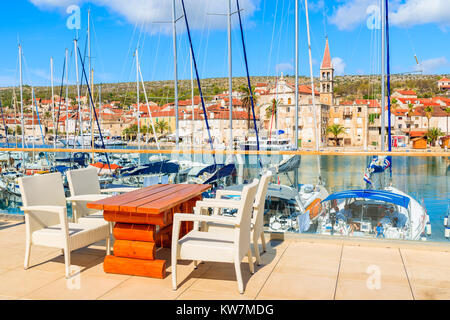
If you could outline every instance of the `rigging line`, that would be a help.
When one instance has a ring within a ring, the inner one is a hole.
[[[285,15],[285,0],[283,0],[282,10],[280,27],[278,33],[278,42],[276,58],[275,69],[277,76],[278,76],[277,64],[279,61],[280,49],[281,45],[282,31],[284,27]]]
[[[205,24],[207,24],[207,32],[205,48],[205,53],[203,57],[202,69],[201,73],[204,77],[205,75],[205,70],[207,63],[208,50],[209,46],[209,41],[211,28],[210,19],[209,21],[207,14],[205,17]],[[207,9],[208,10],[209,10],[211,2],[208,2]]]
[[[212,150],[214,150],[208,120],[205,104],[202,91],[200,78],[198,72],[196,60],[190,32],[187,16],[185,8],[184,0],[181,0],[184,15],[186,26],[188,36],[191,50],[194,67],[196,74],[197,82],[200,96],[202,104],[203,112],[205,120],[206,127],[208,132],[209,141],[211,149]],[[214,151],[212,154],[213,156],[214,164],[216,167],[216,159]]]
[[[92,105],[95,106],[92,96],[86,73],[85,71],[84,62],[82,59],[81,52],[79,48],[78,47],[78,52],[81,62],[82,70],[82,74],[84,75],[87,85],[89,93],[89,97]],[[99,133],[103,149],[106,149],[105,146],[100,126],[98,121],[97,114],[95,107],[92,108],[95,118]],[[106,153],[106,157],[108,168],[112,171],[109,159],[108,153]],[[115,175],[113,172],[113,176],[115,177]]]
[[[271,64],[272,56],[272,51],[274,39],[275,29],[277,19],[278,7],[278,1],[275,1],[275,10],[273,26],[271,41],[270,45],[269,54],[267,73],[267,81],[269,80],[269,76]]]
[[[37,106],[36,95],[35,97],[35,92],[33,89],[33,95],[32,99],[34,99],[34,103],[39,126],[40,128],[42,139],[43,145],[45,142],[45,138],[44,133],[43,133],[41,124],[39,115],[39,111]],[[48,157],[47,152],[44,153],[46,157],[47,165],[50,166],[50,163]],[[34,118],[32,118],[33,136],[34,136],[35,129],[34,126]]]
[[[103,56],[101,52],[101,47],[99,46],[99,42],[96,31],[94,21],[92,18],[91,21],[90,21],[93,28],[94,34],[95,43],[97,51],[98,56],[98,60],[100,61],[102,71],[104,74],[106,69],[105,69],[103,61]]]
[[[3,109],[1,99],[0,101],[0,109],[3,122],[5,132],[6,142],[7,148],[9,148],[8,135],[8,131],[7,124],[6,124],[3,112]]]
[[[133,33],[130,39],[129,45],[128,46],[128,50],[123,63],[122,66],[122,70],[120,74],[120,80],[124,76],[125,68],[128,61],[129,61],[128,58],[130,56],[132,45],[137,28],[138,22],[136,21]],[[116,93],[118,93],[118,89],[119,91],[118,87]]]
[[[323,19],[324,35],[326,39],[328,37],[327,30],[327,26],[326,28],[327,23],[327,19],[325,6],[325,2],[323,2],[322,10],[323,12]]]
[[[60,114],[62,98],[63,91],[64,85],[64,80],[66,65],[66,58],[64,58],[63,70],[61,83],[61,87],[59,98],[59,103],[57,116],[57,120],[56,124],[54,140],[55,142],[57,141],[58,133],[59,122],[60,118]]]
[[[360,37],[362,29],[364,25],[362,22],[361,24],[356,41],[349,59],[351,62],[353,59],[353,57],[355,53],[357,45],[359,42]]]
[[[161,32],[159,32],[158,35],[158,40],[155,54],[155,58],[153,64],[153,68],[151,78],[153,81],[155,78],[156,64],[158,60],[160,44],[161,36]]]
[[[236,0],[237,10],[239,19],[239,23],[241,32],[241,37],[244,57],[248,84],[249,92],[251,100],[253,119],[255,132],[256,136],[257,144],[257,151],[261,151],[260,150],[259,139],[258,133],[258,130],[256,122],[255,110],[254,105],[254,100],[251,83],[248,65],[246,49],[244,37],[244,32],[242,24],[242,20],[240,10],[239,4],[239,0]],[[260,156],[258,152],[258,160],[261,170],[262,168],[262,164]]]

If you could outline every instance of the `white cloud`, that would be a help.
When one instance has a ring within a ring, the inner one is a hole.
[[[329,22],[337,26],[339,30],[351,30],[365,20],[367,15],[367,8],[373,5],[377,5],[378,1],[374,0],[347,0],[334,11],[333,15],[329,18]]]
[[[154,23],[155,22],[172,21],[172,1],[164,0],[127,0],[125,5],[123,0],[90,0],[91,4],[104,7],[113,12],[118,14],[124,18],[130,23],[139,25],[144,24],[150,32],[154,33],[159,31],[170,32],[172,27],[168,24]],[[190,28],[195,29],[202,29],[206,26],[212,29],[219,29],[226,28],[227,24],[227,17],[213,16],[208,16],[208,13],[228,13],[228,1],[196,0],[185,0],[185,4]],[[85,2],[89,2],[86,0],[29,0],[35,5],[41,8],[51,8],[64,9],[69,5],[75,4],[80,5]],[[261,0],[240,0],[240,8],[243,9],[242,14],[243,18],[252,16],[257,9]],[[176,4],[178,17],[182,15],[181,1],[177,1]],[[180,30],[184,30],[184,23],[179,23]],[[235,5],[233,2],[232,9],[235,12]]]
[[[343,75],[345,74],[345,70],[346,64],[343,59],[342,59],[338,57],[334,57],[333,59],[332,57],[332,64],[336,74],[339,75]]]
[[[390,24],[398,26],[411,26],[429,23],[433,23],[445,28],[450,26],[450,9],[449,0],[395,0],[390,3],[389,9],[390,13]],[[371,6],[381,7],[378,0],[344,0],[335,8],[333,13],[329,19],[329,22],[337,26],[339,30],[351,30],[363,23],[367,20],[372,13],[366,10]]]
[[[398,7],[397,11],[391,14],[391,20],[394,25],[404,26],[421,25],[419,24],[435,23],[443,27],[450,26],[450,4],[448,0],[409,0],[402,4]]]
[[[444,67],[449,65],[449,64],[448,60],[444,57],[437,57],[439,58],[434,58],[425,60],[420,63],[420,65],[415,65],[414,67],[415,71],[421,71],[424,73],[429,74],[434,72],[438,70],[439,68]]]
[[[294,70],[294,68],[292,64],[288,62],[284,62],[276,65],[276,71],[279,72],[284,72]]]

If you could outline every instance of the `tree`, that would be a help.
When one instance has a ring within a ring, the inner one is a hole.
[[[277,113],[278,100],[277,102],[276,99],[273,99],[272,101],[272,105],[267,107],[266,112],[266,119],[270,119],[272,116],[272,114],[276,115]]]
[[[165,131],[169,131],[169,124],[164,120],[160,121],[158,121],[155,126],[155,130],[161,134],[164,134]]]
[[[406,114],[408,119],[409,119],[409,137],[411,137],[411,131],[412,123],[411,119],[415,112],[415,106],[410,103],[408,103],[408,110]]]
[[[426,116],[428,120],[428,131],[430,128],[430,120],[432,116],[432,114],[434,110],[433,106],[427,106],[424,110]]]
[[[338,136],[343,133],[345,133],[345,130],[343,126],[339,124],[334,124],[332,125],[327,127],[326,132],[327,134],[331,133],[334,137],[336,147],[337,145],[338,147]]]
[[[16,128],[16,135],[21,135],[22,133],[22,131],[21,126],[17,125]]]
[[[447,122],[447,135],[449,135],[450,134],[449,131],[449,119],[450,111],[450,107],[447,107],[443,110],[446,112]]]
[[[429,145],[435,146],[436,140],[441,136],[445,134],[438,128],[433,128],[435,127],[431,128],[429,128],[426,134],[428,142],[431,144]]]
[[[257,100],[257,96],[255,96],[254,89],[252,90],[252,94],[250,94],[250,89],[246,86],[240,86],[240,91],[244,93],[241,99],[243,107],[247,110],[247,129],[250,129],[251,124],[250,126],[251,114],[252,114],[251,110],[252,104],[251,100],[253,95],[253,101],[255,106],[256,106]]]

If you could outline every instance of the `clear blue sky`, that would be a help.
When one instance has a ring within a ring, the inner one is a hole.
[[[0,52],[0,86],[18,85],[19,81],[18,66],[18,38],[24,50],[24,83],[35,85],[50,85],[50,56],[55,58],[55,84],[60,83],[65,47],[71,55],[69,76],[71,83],[75,81],[73,46],[75,31],[67,29],[66,22],[70,14],[66,13],[66,8],[71,4],[78,4],[81,8],[81,27],[78,38],[83,51],[86,37],[87,9],[91,8],[93,22],[92,39],[92,51],[96,82],[113,82],[136,81],[133,53],[139,40],[141,66],[145,80],[173,80],[172,39],[170,25],[149,22],[170,20],[170,0],[127,0],[127,7],[123,7],[124,0],[106,0],[17,0],[2,2],[0,13],[0,30],[2,46]],[[379,5],[379,0],[309,0],[314,72],[317,76],[327,34],[330,42],[331,55],[339,74],[364,74],[380,72],[380,30],[368,28],[367,21],[370,16],[370,5]],[[392,4],[391,49],[391,64],[393,73],[413,71],[417,68],[414,57],[416,53],[425,73],[450,73],[450,9],[445,0],[393,0]],[[295,0],[240,0],[244,9],[244,26],[251,75],[274,75],[278,73],[294,74],[294,43]],[[207,12],[227,11],[228,1],[186,0],[187,13],[193,28],[192,35],[201,78],[228,76],[226,17],[218,16],[206,16]],[[178,39],[179,75],[181,79],[190,78],[189,53],[183,18],[177,23],[180,30]],[[300,1],[300,74],[308,75],[309,71],[304,1]],[[245,76],[238,22],[235,15],[233,19],[233,40],[234,76]],[[420,3],[434,3],[426,10],[420,7]]]

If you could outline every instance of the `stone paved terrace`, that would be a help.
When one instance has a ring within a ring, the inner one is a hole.
[[[450,299],[450,245],[444,244],[353,240],[337,238],[302,237],[297,239],[271,240],[267,252],[263,254],[263,265],[257,266],[255,274],[251,276],[247,263],[241,263],[246,291],[242,296],[238,293],[233,264],[202,263],[196,271],[191,261],[179,261],[178,291],[171,290],[170,263],[164,280],[103,273],[102,263],[105,253],[104,242],[72,252],[72,263],[81,268],[79,289],[70,290],[64,277],[64,260],[60,250],[33,246],[31,256],[32,268],[23,270],[25,231],[23,222],[0,222],[0,299],[164,299],[208,300],[215,299],[363,299]],[[374,275],[379,267],[381,280],[379,289],[369,289],[367,283],[370,276],[368,269]],[[171,255],[169,249],[160,249],[156,255],[167,258]]]

